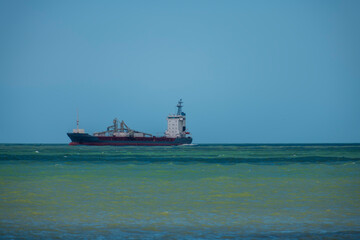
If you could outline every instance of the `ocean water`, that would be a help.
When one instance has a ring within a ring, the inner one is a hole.
[[[360,145],[194,145],[171,147],[115,147],[51,145],[0,145],[0,238],[5,239],[360,239]]]

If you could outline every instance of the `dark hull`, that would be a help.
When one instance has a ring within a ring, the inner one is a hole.
[[[167,146],[173,145],[192,144],[192,137],[182,138],[178,138],[156,137],[116,137],[94,136],[90,135],[86,133],[67,133],[72,142],[71,141],[70,145],[89,145],[102,146],[106,145],[119,146],[127,146],[131,145],[136,146]]]

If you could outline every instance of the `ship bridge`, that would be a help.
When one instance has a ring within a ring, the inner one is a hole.
[[[176,114],[172,114],[168,115],[167,120],[168,126],[166,132],[165,130],[165,135],[166,137],[175,138],[181,138],[186,137],[187,132],[186,131],[186,115],[182,110],[183,105],[182,104],[182,99],[180,99],[177,105],[178,110]]]

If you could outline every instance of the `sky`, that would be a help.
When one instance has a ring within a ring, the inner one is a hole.
[[[360,143],[360,1],[320,1],[316,0],[282,1],[213,1],[209,0],[173,1],[60,1],[49,0],[15,1],[0,0],[0,143],[70,143],[66,133],[76,127],[76,112],[79,111],[80,127],[89,133],[105,130],[115,117],[125,121],[130,128],[162,136],[167,127],[166,118],[168,114],[176,112],[177,101],[182,97],[187,118],[187,128],[196,143]]]

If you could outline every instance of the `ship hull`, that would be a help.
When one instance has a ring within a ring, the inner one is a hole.
[[[180,138],[156,137],[115,137],[97,136],[93,136],[86,133],[67,133],[72,142],[71,141],[70,145],[82,145],[105,146],[109,145],[114,146],[168,146],[188,144],[192,143],[192,137]]]

